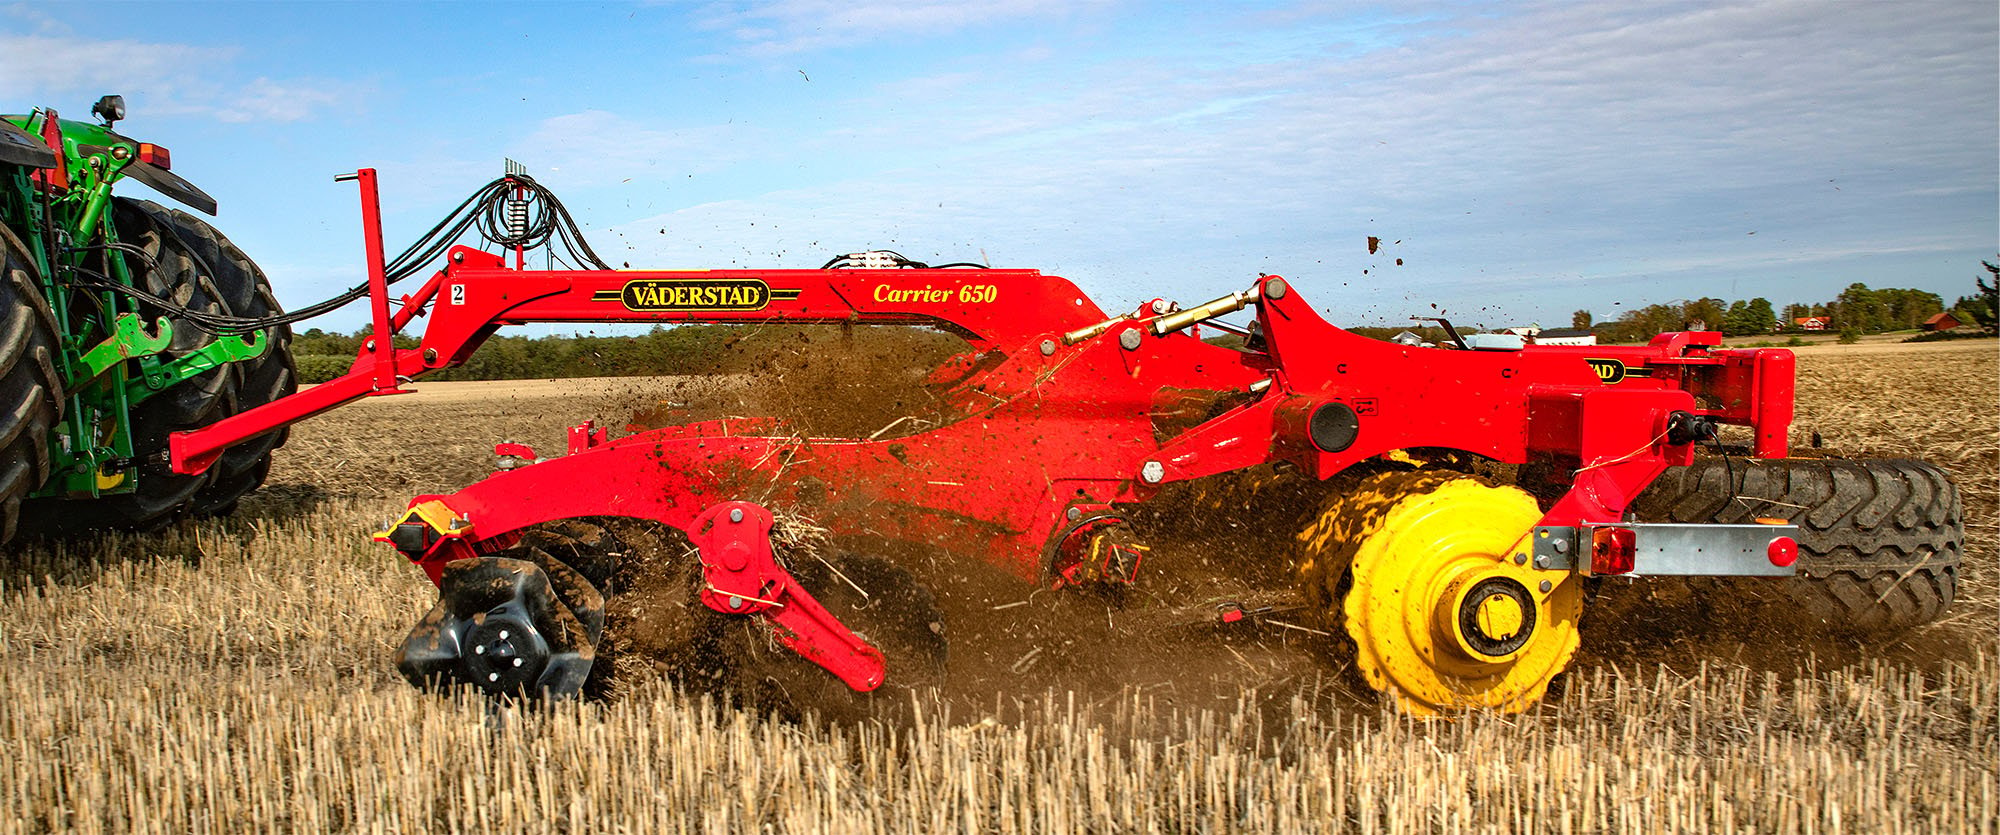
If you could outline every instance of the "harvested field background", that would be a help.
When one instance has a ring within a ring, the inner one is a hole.
[[[423,385],[424,395],[368,400],[298,426],[267,487],[232,518],[183,526],[162,535],[15,547],[0,579],[0,831],[815,831],[1700,831],[1897,832],[1994,831],[2000,812],[2000,622],[1995,521],[2000,518],[2000,352],[1992,341],[1800,348],[1799,445],[1815,432],[1847,455],[1926,457],[1949,469],[1965,491],[1969,549],[1960,600],[1945,621],[1875,647],[1807,637],[1682,628],[1662,636],[1586,619],[1586,651],[1547,703],[1521,716],[1472,715],[1455,722],[1410,722],[1345,684],[1344,665],[1310,642],[1243,641],[1184,631],[1131,644],[1063,649],[1062,642],[1128,640],[1133,633],[1067,625],[1104,618],[1104,606],[1076,600],[1022,607],[1050,625],[980,637],[954,622],[954,657],[987,662],[946,706],[899,731],[808,726],[769,720],[655,683],[614,702],[524,710],[414,693],[389,667],[389,652],[436,595],[416,570],[365,537],[418,492],[450,489],[482,475],[500,438],[560,449],[563,426],[588,417],[621,426],[635,410],[693,391],[714,408],[765,406],[742,386],[637,379]],[[1063,662],[1001,675],[1026,650],[1025,639]],[[1194,547],[1162,544],[1160,563],[1195,562]],[[1003,598],[971,596],[958,604],[973,611]]]

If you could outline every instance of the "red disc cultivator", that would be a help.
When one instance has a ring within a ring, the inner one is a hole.
[[[1326,624],[1354,638],[1365,678],[1415,712],[1531,705],[1575,652],[1584,583],[1592,577],[1703,574],[1789,577],[1816,546],[1783,510],[1698,522],[1637,520],[1634,501],[1669,468],[1687,466],[1723,425],[1747,427],[1752,459],[1784,459],[1792,410],[1793,356],[1786,350],[1721,348],[1716,333],[1669,333],[1638,347],[1431,348],[1369,340],[1330,325],[1286,278],[1262,275],[1243,290],[1188,309],[1158,299],[1131,311],[1103,311],[1067,280],[1030,270],[908,267],[809,270],[531,271],[502,256],[462,246],[443,252],[444,266],[391,311],[369,171],[362,172],[377,335],[428,317],[418,348],[370,340],[348,375],[172,439],[174,469],[199,472],[231,444],[364,396],[402,393],[404,382],[461,363],[501,325],[535,322],[764,322],[915,326],[948,330],[970,347],[929,375],[949,418],[923,432],[871,439],[802,438],[769,419],[712,420],[612,436],[584,423],[558,456],[514,444],[495,449],[509,467],[451,494],[421,496],[380,536],[440,584],[441,600],[406,641],[398,662],[412,681],[460,681],[495,692],[573,693],[586,686],[618,597],[638,587],[685,586],[682,614],[711,628],[752,619],[781,645],[855,693],[934,676],[943,661],[943,625],[926,591],[888,560],[802,558],[783,544],[786,518],[811,518],[830,540],[891,540],[978,558],[1045,588],[1144,584],[1147,550],[1126,515],[1169,485],[1277,464],[1322,483],[1323,512],[1272,548],[1286,555]],[[1241,347],[1222,347],[1199,338],[1205,322],[1248,308],[1255,318]],[[1453,470],[1455,460],[1532,466],[1528,491]],[[872,622],[872,599],[901,599],[894,621]],[[721,664],[749,649],[720,642]],[[1936,542],[1955,561],[1957,541]]]

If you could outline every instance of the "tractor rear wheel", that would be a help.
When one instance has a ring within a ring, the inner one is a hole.
[[[68,534],[101,528],[152,530],[167,525],[191,510],[196,496],[213,483],[216,469],[192,476],[174,472],[161,455],[168,447],[170,433],[204,426],[235,412],[241,371],[236,364],[227,364],[158,392],[132,408],[130,431],[137,460],[132,491],[79,500],[56,499],[36,501],[30,521],[38,533]],[[113,219],[121,242],[140,248],[152,264],[133,263],[134,283],[155,295],[172,301],[182,309],[220,315],[235,313],[214,281],[199,268],[191,252],[147,206],[160,207],[143,201],[113,198]],[[209,345],[215,337],[182,319],[182,311],[142,305],[139,312],[147,321],[163,315],[174,321],[173,339],[162,355],[173,359]]]
[[[195,215],[148,201],[132,201],[132,206],[146,214],[157,228],[170,232],[178,243],[195,257],[199,271],[208,277],[233,315],[248,318],[267,318],[283,313],[262,270],[217,229]],[[213,466],[212,481],[195,495],[192,510],[199,516],[227,515],[241,497],[262,485],[270,469],[272,451],[286,443],[289,429],[281,428],[245,441],[224,451]],[[296,391],[296,369],[290,347],[291,327],[281,324],[262,329],[259,337],[270,341],[270,347],[262,356],[239,363],[239,378],[233,412],[258,407]]]
[[[1362,477],[1329,499],[1297,538],[1294,558],[1309,602],[1330,626],[1337,624],[1352,643],[1356,669],[1371,688],[1391,696],[1405,713],[1433,716],[1477,707],[1518,713],[1538,701],[1576,653],[1583,595],[1580,582],[1567,572],[1535,571],[1515,550],[1542,514],[1534,498],[1516,488],[1494,486],[1456,472],[1380,472]]]
[[[1916,460],[1778,459],[1713,458],[1669,470],[1635,501],[1634,512],[1644,521],[1694,523],[1750,523],[1761,517],[1785,519],[1800,526],[1798,574],[1777,584],[1747,578],[1717,582],[1718,591],[1759,604],[1753,615],[1792,626],[1848,635],[1893,634],[1937,619],[1955,598],[1964,538],[1962,505],[1958,489],[1940,468]]]
[[[63,386],[55,365],[59,344],[54,317],[37,278],[38,272],[28,252],[9,230],[0,227],[0,318],[0,546],[10,540],[16,528],[22,498],[48,481],[51,461],[47,438],[60,420],[64,405]]]

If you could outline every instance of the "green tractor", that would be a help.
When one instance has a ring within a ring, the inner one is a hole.
[[[0,544],[21,532],[50,535],[105,528],[151,530],[183,517],[227,514],[266,478],[272,451],[287,439],[282,429],[231,449],[209,471],[193,476],[174,473],[165,459],[169,434],[209,423],[289,394],[296,388],[289,324],[260,268],[209,223],[187,211],[112,193],[119,183],[130,178],[191,209],[213,216],[215,200],[174,173],[167,149],[113,131],[125,111],[121,97],[105,96],[92,109],[99,122],[65,120],[49,109],[0,118],[0,224],[5,267],[0,273]]]

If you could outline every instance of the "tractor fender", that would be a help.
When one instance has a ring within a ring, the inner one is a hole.
[[[0,163],[7,163],[42,169],[54,168],[57,164],[56,154],[39,139],[4,119],[0,119]]]
[[[122,174],[142,182],[168,198],[208,215],[215,216],[218,206],[217,201],[198,187],[168,169],[135,157],[122,169]],[[105,126],[61,118],[50,111],[44,111],[43,120],[53,119],[65,142],[74,144],[78,153],[86,154],[121,145],[137,156],[142,143]],[[47,167],[55,167],[54,150],[45,142],[24,130],[21,134],[39,148],[49,151]],[[11,148],[13,141],[0,142],[0,148]]]
[[[123,170],[126,175],[143,183],[165,196],[210,216],[216,216],[218,205],[215,199],[185,179],[168,170],[140,160],[134,160]]]

